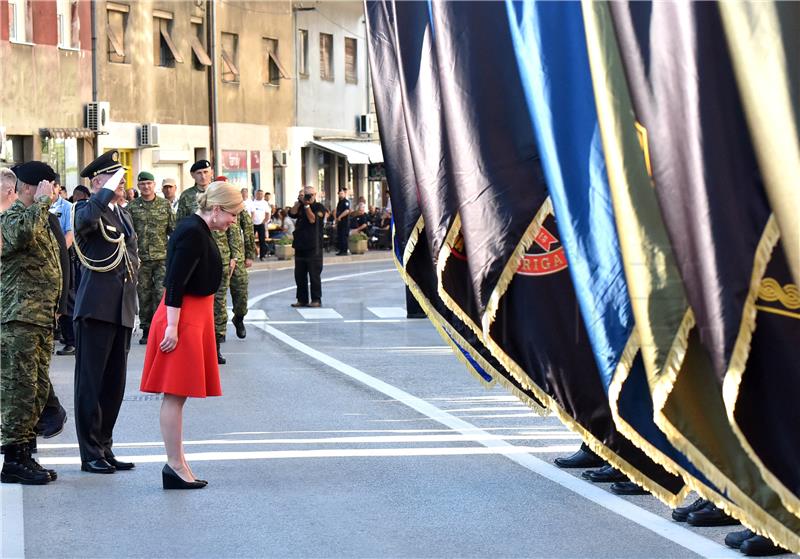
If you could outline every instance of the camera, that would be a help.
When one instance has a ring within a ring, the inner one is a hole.
[[[306,201],[310,201],[312,199],[313,195],[311,194],[305,194],[303,198]]]

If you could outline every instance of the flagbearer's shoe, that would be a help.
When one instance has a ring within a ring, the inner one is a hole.
[[[291,304],[290,306],[294,308],[298,308],[307,307],[308,305],[308,303],[303,303],[299,301],[296,302]]]
[[[233,315],[232,322],[235,327],[237,337],[243,340],[246,336],[246,329],[244,323],[244,318],[236,315]]]
[[[758,535],[754,535],[754,536],[744,541],[738,549],[746,556],[769,556],[787,553],[789,551],[778,546],[768,538]]]
[[[611,492],[618,495],[647,495],[650,493],[635,483],[628,481],[623,482],[615,482],[610,487]]]
[[[149,332],[149,328],[143,328],[142,331],[142,336],[139,341],[138,343],[141,345],[146,345],[148,340]]]
[[[60,356],[64,356],[75,355],[75,347],[71,345],[64,345],[64,347],[56,351],[56,354]]]
[[[49,483],[52,479],[47,471],[33,467],[28,460],[30,457],[27,450],[27,445],[19,444],[2,445],[4,460],[2,470],[0,473],[0,482],[5,483],[19,483],[25,485],[43,485]]]
[[[135,464],[131,462],[125,462],[118,460],[115,456],[111,455],[112,456],[106,456],[106,461],[118,471],[123,471],[130,470],[135,468]]]
[[[106,460],[102,458],[94,460],[82,462],[81,470],[88,473],[103,474],[114,474],[117,469]]]
[[[594,483],[611,483],[629,481],[627,477],[619,471],[609,465],[607,465],[597,470],[591,470],[586,474],[585,478]]]
[[[687,517],[687,523],[692,526],[699,527],[730,526],[739,524],[739,521],[729,516],[721,509],[709,502],[705,507],[696,511],[689,513]]]
[[[309,303],[308,307],[317,308],[321,307],[321,302],[319,301],[313,301]]]
[[[227,360],[226,359],[221,353],[220,346],[221,340],[217,338],[216,344],[216,348],[218,364],[222,365],[226,364]]]
[[[580,449],[570,456],[565,458],[560,457],[555,459],[554,463],[557,467],[564,468],[597,468],[604,465],[604,461],[593,452],[584,443],[580,448]]]
[[[710,503],[707,499],[699,498],[689,505],[682,507],[678,507],[672,511],[672,519],[678,522],[686,522],[689,514],[706,507]]]
[[[47,439],[57,436],[63,431],[67,418],[67,414],[66,409],[60,405],[58,411],[52,412],[46,409],[41,416],[34,429],[36,433]]]
[[[751,529],[745,529],[745,530],[733,532],[727,534],[724,540],[725,544],[730,547],[736,549],[740,549],[741,545],[747,540],[757,535]]]

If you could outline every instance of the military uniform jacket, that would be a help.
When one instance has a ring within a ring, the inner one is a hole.
[[[44,196],[27,208],[18,200],[0,216],[0,228],[2,232],[2,251],[0,271],[0,304],[3,323],[18,321],[46,327],[52,327],[61,291],[62,281],[58,244],[48,224],[50,199]]]
[[[243,243],[241,234],[236,232],[234,226],[230,226],[226,232],[218,231],[211,231],[212,235],[218,247],[223,265],[226,267],[231,259],[237,259],[237,263],[242,260],[243,252]],[[180,197],[176,214],[176,222],[195,213],[198,209],[197,196],[201,191],[195,185],[183,192]]]
[[[116,268],[106,272],[98,272],[82,268],[82,275],[76,298],[73,319],[89,318],[133,328],[137,309],[136,276],[139,266],[136,235],[130,217],[124,209],[119,208],[119,215],[112,211],[108,204],[115,197],[115,192],[108,189],[102,189],[87,201],[81,202],[76,206],[74,225],[75,241],[87,258],[99,260],[107,259],[117,246],[105,240],[100,231],[101,226],[112,239],[123,233],[126,237],[125,248],[134,273],[131,279],[124,258]]]
[[[140,197],[131,201],[126,208],[131,217],[138,241],[138,254],[140,261],[150,261],[165,260],[167,253],[168,236],[174,231],[176,219],[169,202],[165,199],[157,197],[151,201],[147,201]]]

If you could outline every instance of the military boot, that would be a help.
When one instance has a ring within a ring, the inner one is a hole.
[[[238,338],[243,339],[246,337],[246,330],[244,322],[244,318],[236,315],[233,315],[232,322],[235,327],[236,334]]]
[[[216,348],[218,364],[223,365],[221,364],[226,364],[226,358],[221,354],[220,345],[220,341],[221,340],[217,339],[216,344]]]
[[[27,445],[15,444],[3,446],[4,462],[0,476],[0,482],[5,483],[18,483],[26,485],[44,485],[51,481],[50,475],[46,472],[31,468],[27,461],[28,454]]]
[[[51,482],[57,480],[57,472],[51,469],[47,469],[41,466],[31,455],[38,452],[37,446],[37,442],[35,438],[34,438],[29,441],[27,452],[27,457],[29,466],[33,469],[39,471],[43,471],[47,473],[50,477]]]

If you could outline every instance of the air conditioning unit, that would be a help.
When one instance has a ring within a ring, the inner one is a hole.
[[[281,167],[286,167],[287,165],[288,152],[280,150],[273,150],[273,154],[274,166]]]
[[[110,119],[110,102],[92,102],[86,104],[85,117],[86,127],[95,132],[102,133],[107,133]]]
[[[159,145],[159,126],[155,123],[148,123],[146,124],[142,124],[138,129],[138,147],[153,147]]]
[[[356,128],[358,133],[371,134],[374,132],[374,116],[370,114],[362,114],[357,116],[357,124]]]

